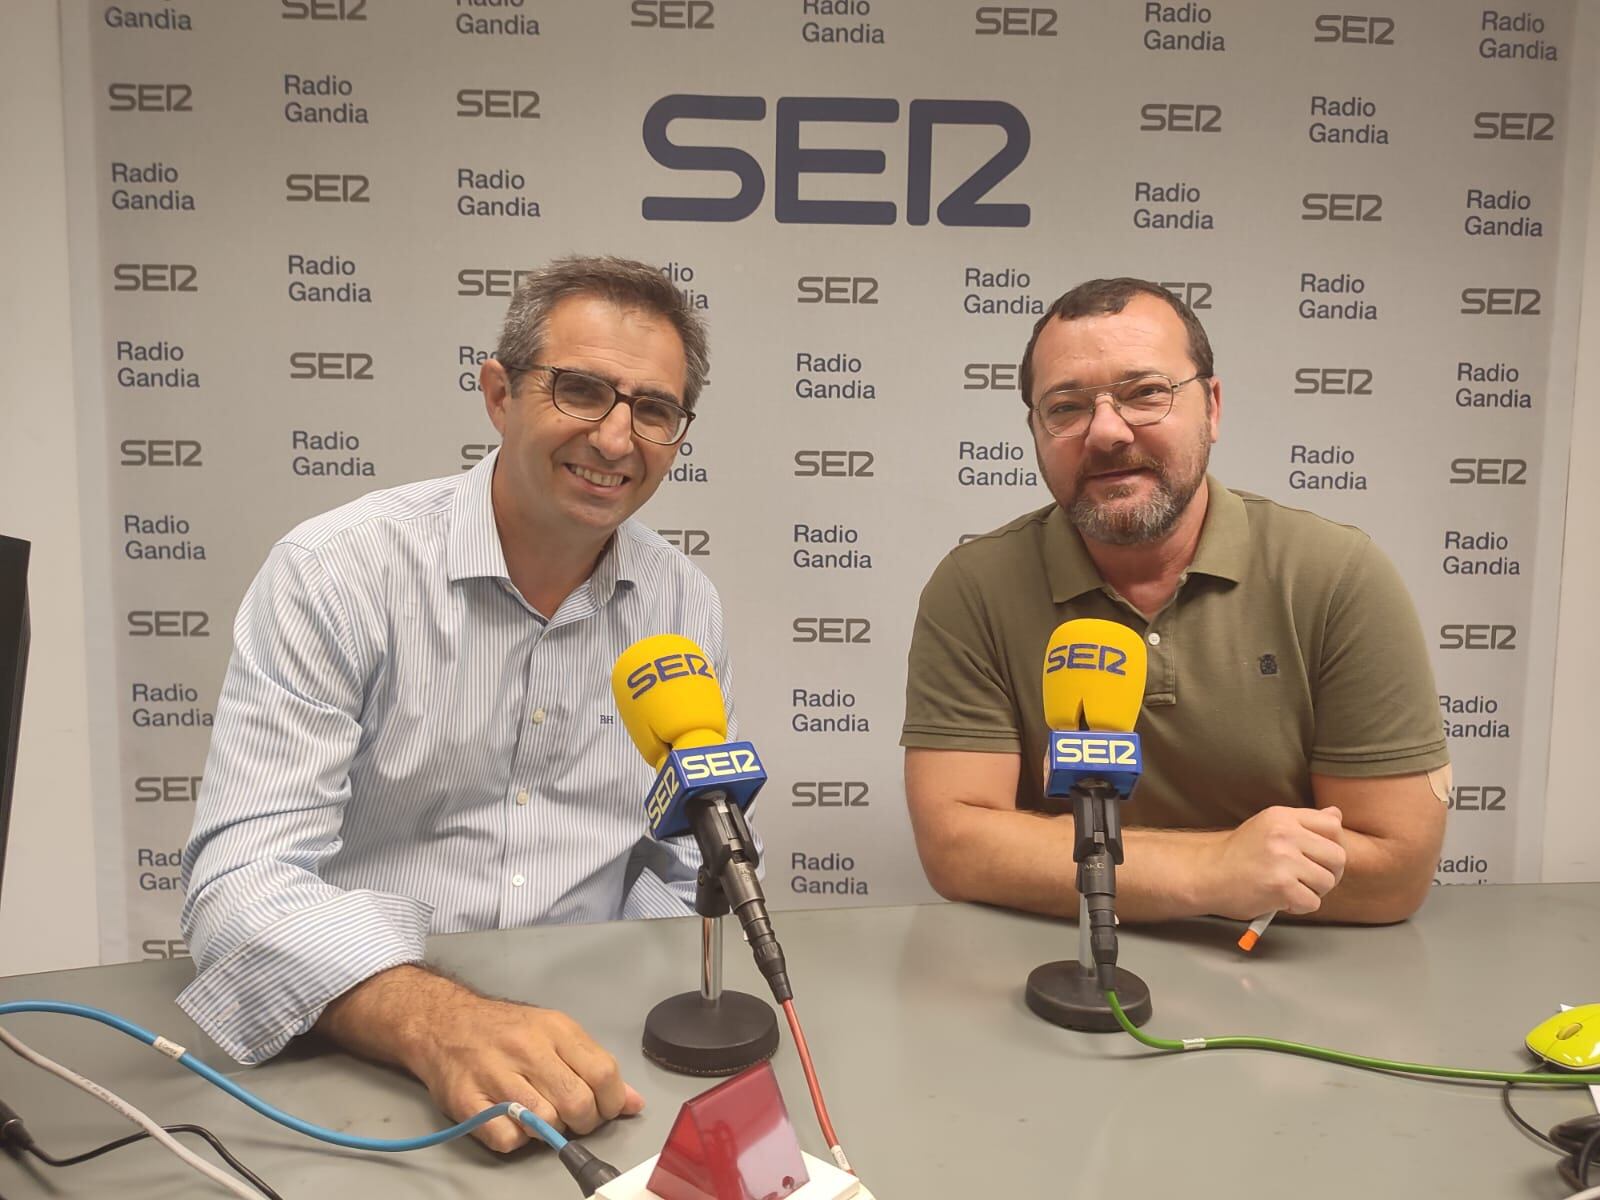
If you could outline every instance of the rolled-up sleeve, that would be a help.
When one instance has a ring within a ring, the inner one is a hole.
[[[342,818],[350,796],[350,767],[362,735],[360,720],[368,664],[345,598],[314,554],[289,542],[276,545],[243,601],[234,628],[235,643],[219,703],[192,831],[181,861],[185,896],[181,919],[198,971],[177,1002],[222,1049],[243,1063],[270,1059],[293,1037],[310,1029],[329,1002],[365,978],[397,964],[420,961],[433,910],[408,896],[333,887],[321,878],[322,864],[339,849]]]

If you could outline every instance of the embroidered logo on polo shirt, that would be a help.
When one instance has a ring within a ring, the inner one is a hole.
[[[1258,664],[1261,676],[1274,676],[1278,674],[1278,666],[1275,654],[1268,653],[1260,656]]]

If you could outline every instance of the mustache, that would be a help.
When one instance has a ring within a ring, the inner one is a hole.
[[[1087,459],[1080,464],[1078,473],[1080,481],[1094,475],[1108,472],[1144,469],[1151,470],[1159,476],[1162,474],[1162,465],[1159,461],[1140,454],[1132,453],[1123,453]]]

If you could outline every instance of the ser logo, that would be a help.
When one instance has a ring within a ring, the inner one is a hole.
[[[1504,787],[1496,785],[1458,785],[1449,789],[1448,809],[1462,811],[1504,812],[1508,792]]]
[[[1453,485],[1526,485],[1527,460],[1512,458],[1457,458],[1451,461],[1449,482]]]
[[[1219,105],[1204,103],[1170,103],[1152,102],[1141,106],[1139,131],[1147,132],[1198,133],[1203,134],[1220,133],[1223,110]]]
[[[793,474],[798,477],[844,477],[867,478],[876,477],[873,468],[875,457],[874,452],[863,450],[799,450],[794,455],[795,469]]]
[[[133,799],[137,803],[164,802],[191,803],[196,801],[202,776],[140,776],[135,779]]]
[[[791,803],[795,807],[868,807],[870,788],[868,782],[854,780],[844,781],[829,780],[825,781],[800,781],[792,784],[791,793],[794,798]]]
[[[1303,195],[1301,221],[1361,222],[1382,222],[1383,196],[1374,194],[1338,193],[1313,193]]]
[[[468,470],[482,460],[495,449],[497,444],[475,444],[470,443],[460,445],[461,471]]]
[[[529,89],[478,89],[466,88],[456,92],[456,116],[462,118],[517,119],[537,119],[541,117],[539,92]]]
[[[1059,734],[1052,740],[1053,763],[1063,766],[1140,766],[1137,743],[1130,739],[1107,736],[1092,736],[1081,734]]]
[[[121,457],[118,465],[129,467],[204,467],[201,456],[204,447],[200,441],[185,439],[125,439],[120,444]]]
[[[113,269],[114,291],[173,292],[193,293],[199,291],[197,267],[190,264],[145,263],[117,263]]]
[[[1439,648],[1443,650],[1515,650],[1516,626],[1507,624],[1446,624],[1441,626]]]
[[[1314,42],[1394,46],[1395,19],[1387,16],[1324,13],[1316,15],[1314,23]]]
[[[1055,8],[1015,6],[981,6],[975,12],[976,26],[974,32],[976,36],[1021,36],[1058,37],[1056,27],[1059,14]]]
[[[877,293],[879,284],[875,277],[830,276],[804,276],[797,279],[797,304],[849,304],[878,305]]]
[[[1211,299],[1214,290],[1211,283],[1194,281],[1163,281],[1160,285],[1178,297],[1194,312],[1212,309]]]
[[[1355,367],[1301,367],[1296,370],[1294,395],[1330,395],[1371,396],[1374,373],[1371,369]]]
[[[113,82],[108,86],[109,112],[192,112],[192,86],[180,83],[149,83]]]
[[[1542,315],[1540,308],[1542,293],[1538,288],[1478,287],[1463,289],[1461,293],[1462,306],[1459,311],[1466,315],[1509,316],[1529,316]]]
[[[1098,671],[1118,676],[1126,676],[1127,652],[1119,648],[1095,643],[1069,643],[1051,647],[1047,653],[1045,674],[1052,674],[1062,670],[1085,670]]]
[[[657,534],[687,557],[710,556],[710,531],[699,529],[657,529]]]
[[[129,632],[128,636],[132,638],[209,638],[209,613],[196,610],[135,610],[127,613]]]
[[[795,618],[792,623],[793,634],[792,642],[799,644],[828,643],[839,644],[870,644],[871,621],[865,618],[812,616]]]
[[[660,772],[653,790],[646,800],[646,812],[647,822],[654,833],[680,789],[681,785],[678,773],[669,767]]]
[[[532,272],[528,270],[468,268],[458,271],[458,296],[483,296],[499,298],[510,298]]]
[[[688,752],[678,755],[678,762],[686,782],[693,784],[707,779],[731,777],[753,772],[762,772],[762,767],[753,749],[746,747],[733,747],[725,750]]]
[[[632,0],[630,27],[687,30],[707,30],[716,28],[713,21],[715,7],[712,0]]]
[[[1474,116],[1474,140],[1554,141],[1555,116],[1551,113],[1540,112],[1479,111]]]
[[[966,363],[963,369],[963,390],[1010,390],[1019,387],[1018,366],[1012,363]]]
[[[331,173],[297,173],[286,176],[286,201],[293,203],[370,203],[369,191],[370,181],[366,175]]]
[[[630,698],[636,701],[659,684],[675,679],[697,676],[715,680],[716,676],[708,660],[699,654],[691,652],[675,652],[648,662],[634,669],[626,678],[626,685],[631,689]]]
[[[1032,131],[1020,109],[998,100],[914,100],[910,102],[906,148],[906,223],[916,226],[929,224],[930,210],[942,226],[1025,227],[1031,215],[1028,204],[980,202],[1026,160]],[[883,175],[889,163],[884,150],[819,146],[803,128],[808,123],[896,124],[902,105],[896,99],[835,97],[784,97],[777,100],[773,171],[773,215],[779,223],[867,225],[892,225],[899,219],[896,203],[887,200],[801,199],[802,175]],[[679,144],[668,135],[676,120],[758,122],[766,119],[768,104],[763,97],[678,94],[662,97],[648,110],[643,123],[643,142],[653,161],[669,170],[733,175],[739,187],[734,196],[646,196],[641,203],[644,219],[729,223],[745,219],[757,212],[766,194],[767,176],[761,163],[748,152],[732,146]],[[933,207],[935,130],[941,126],[999,128],[1005,135],[1004,145]],[[706,185],[716,191],[728,191],[727,185]]]
[[[148,939],[141,942],[141,952],[145,960],[180,959],[187,959],[191,957],[186,940],[181,939]]]
[[[285,20],[342,21],[356,21],[365,22],[367,18],[365,11],[367,0],[281,0],[282,11],[280,17]]]
[[[372,381],[373,355],[359,352],[323,352],[304,350],[289,354],[289,379],[296,380]]]

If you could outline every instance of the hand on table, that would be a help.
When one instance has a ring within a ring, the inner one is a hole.
[[[585,1135],[610,1118],[640,1112],[644,1098],[622,1080],[615,1059],[595,1042],[575,1020],[561,1012],[468,994],[439,1015],[430,1030],[430,1043],[413,1067],[441,1110],[453,1121],[463,1120],[493,1104],[509,1100],[518,1102],[558,1128]],[[486,1123],[472,1134],[485,1145],[501,1153],[517,1149],[535,1136],[519,1122],[505,1116]]]

